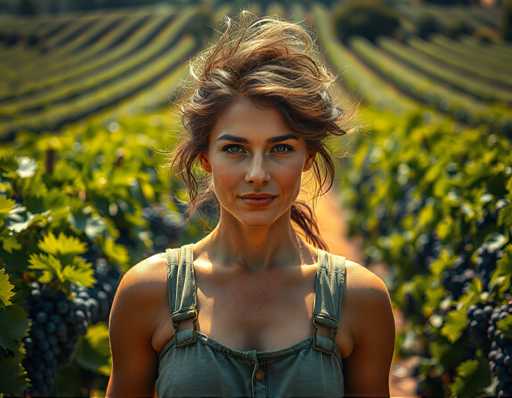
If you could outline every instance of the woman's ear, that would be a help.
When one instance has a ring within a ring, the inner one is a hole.
[[[202,168],[207,172],[211,172],[211,166],[208,159],[207,155],[205,153],[201,153],[199,154],[199,158]]]
[[[308,152],[308,155],[304,164],[303,172],[309,170],[312,166],[314,162],[316,156],[316,152]]]

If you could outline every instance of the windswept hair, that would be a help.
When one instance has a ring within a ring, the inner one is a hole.
[[[225,31],[214,42],[189,62],[189,70],[192,80],[178,103],[184,132],[171,156],[170,168],[184,181],[189,195],[189,206],[186,213],[189,218],[203,203],[213,199],[218,202],[211,188],[211,179],[209,175],[194,175],[193,167],[200,154],[208,151],[208,138],[220,114],[239,96],[245,96],[257,103],[273,107],[280,112],[292,131],[303,137],[308,150],[317,154],[323,161],[325,172],[324,176],[317,155],[314,160],[313,169],[318,188],[328,187],[321,192],[315,191],[314,199],[329,191],[334,181],[335,165],[324,142],[329,134],[339,136],[347,133],[342,127],[346,115],[335,103],[329,90],[336,79],[320,60],[319,52],[307,30],[301,25],[273,17],[259,17],[244,9],[235,24],[229,16],[224,17]],[[306,203],[297,200],[291,206],[291,218],[302,230],[306,239],[315,246],[328,251],[327,245],[321,237],[313,211]]]

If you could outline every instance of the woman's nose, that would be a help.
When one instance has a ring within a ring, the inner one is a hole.
[[[266,169],[262,155],[255,155],[250,162],[246,174],[245,178],[246,182],[263,182],[268,181],[269,177],[268,171]]]

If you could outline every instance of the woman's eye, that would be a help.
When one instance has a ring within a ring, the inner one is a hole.
[[[236,153],[242,153],[237,150],[232,151],[231,148],[238,149],[243,149],[243,147],[239,145],[233,144],[223,146],[222,151],[233,154]],[[284,148],[284,150],[277,150],[277,152],[284,153],[293,151],[293,147],[287,144],[278,144],[273,147],[273,149],[276,148]]]
[[[222,150],[228,153],[238,153],[238,151],[233,151],[235,152],[228,150],[231,148],[243,148],[239,145],[238,145],[230,144],[232,145],[227,145],[222,148]]]
[[[289,152],[293,151],[293,147],[289,145],[285,144],[279,144],[275,146],[274,147],[274,148],[278,148],[279,147],[287,149],[288,150],[284,152]],[[282,151],[277,151],[280,152]]]

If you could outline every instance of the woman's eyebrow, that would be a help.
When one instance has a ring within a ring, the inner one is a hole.
[[[248,143],[248,140],[242,137],[232,135],[228,134],[223,134],[217,138],[217,141],[222,140],[226,140],[238,142],[243,143]],[[295,134],[289,133],[291,134],[287,134],[278,136],[271,137],[265,141],[269,142],[276,142],[283,141],[289,139],[294,139],[298,140],[298,136]]]

